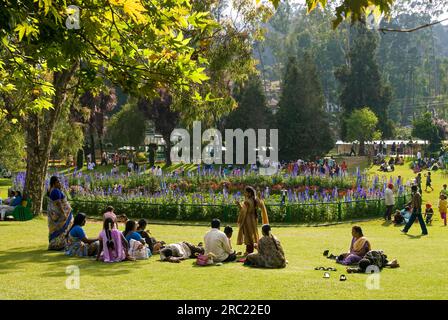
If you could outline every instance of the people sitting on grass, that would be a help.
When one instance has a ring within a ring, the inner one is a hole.
[[[394,220],[393,221],[394,225],[406,224],[409,220],[411,216],[411,208],[408,206],[405,207],[405,208],[400,211],[401,210],[396,210],[396,212],[394,216]]]
[[[7,214],[12,213],[16,207],[17,206],[21,204],[23,199],[21,194],[20,191],[13,191],[11,190],[9,194],[10,197],[4,201],[5,205],[0,205],[0,220],[4,220]]]
[[[205,248],[205,255],[213,254],[213,262],[230,262],[236,260],[236,252],[231,248],[229,239],[224,232],[220,231],[220,223],[221,223],[219,219],[213,219],[211,223],[211,230],[207,232],[204,238]]]
[[[66,197],[62,191],[62,187],[58,177],[52,176],[50,179],[50,187],[47,194],[48,198],[48,206],[47,211],[48,215],[49,243],[48,250],[64,250],[67,244],[67,234],[73,222],[73,215],[71,207]]]
[[[336,262],[345,265],[350,265],[358,263],[365,255],[369,251],[372,249],[370,243],[366,237],[364,237],[361,227],[357,226],[352,226],[352,239],[349,252],[348,253],[344,253],[340,255],[336,258]]]
[[[67,245],[65,249],[65,254],[71,256],[83,257],[90,256],[96,256],[98,252],[99,244],[98,238],[94,239],[89,239],[84,232],[83,227],[86,223],[86,215],[82,213],[78,213],[74,219],[73,225],[69,231],[68,236]]]
[[[257,253],[252,253],[247,256],[244,264],[250,266],[254,267],[269,268],[285,268],[287,263],[283,249],[279,240],[271,233],[271,229],[270,225],[266,224],[262,226],[262,236],[256,245]]]
[[[429,203],[426,204],[425,215],[425,221],[427,225],[432,223],[434,212],[431,204]]]
[[[116,228],[114,223],[111,218],[106,218],[103,225],[103,229],[99,235],[99,249],[97,255],[97,260],[110,263],[113,262],[118,262],[126,260],[135,260],[128,255],[128,247],[129,245],[122,233]]]
[[[188,242],[178,242],[180,243],[175,243],[162,247],[160,251],[160,260],[168,262],[177,263],[181,262],[183,260],[191,258],[196,258],[199,254],[203,255],[205,251],[201,242],[196,246]]]
[[[396,258],[389,262],[387,259],[387,257],[382,250],[372,250],[367,252],[363,259],[359,261],[358,267],[348,267],[347,270],[348,273],[372,273],[381,271],[384,267],[397,268],[400,266]]]
[[[153,254],[158,254],[160,251],[161,246],[165,243],[162,241],[158,241],[153,237],[151,235],[149,230],[145,230],[147,225],[147,221],[144,219],[140,219],[138,222],[137,231],[140,235],[145,241],[152,253]]]
[[[125,231],[122,233],[129,245],[129,255],[137,259],[145,259],[149,258],[152,254],[151,250],[148,247],[145,240],[137,231],[137,223],[133,220],[129,220],[126,222]],[[137,244],[133,242],[139,243]]]

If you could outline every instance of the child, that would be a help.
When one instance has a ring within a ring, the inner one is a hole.
[[[447,209],[447,197],[445,194],[441,194],[438,207],[439,207],[439,210],[441,217],[444,221],[444,226],[447,226],[447,221],[446,217]]]
[[[428,172],[426,176],[425,174],[426,178],[426,185],[425,190],[426,192],[428,187],[431,188],[431,192],[432,191],[434,190],[432,186],[431,185],[431,172]]]
[[[432,219],[434,212],[430,203],[427,203],[426,205],[425,216],[426,220],[426,224],[430,224],[432,223]]]
[[[117,229],[115,227],[114,221],[110,217],[105,219],[104,223],[103,228],[99,236],[99,248],[97,256],[97,261],[112,262],[119,262],[125,260],[136,260],[128,256],[127,252],[128,248],[128,244],[122,233]]]

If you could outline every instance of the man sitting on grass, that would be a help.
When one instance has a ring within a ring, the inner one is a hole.
[[[211,223],[211,230],[206,234],[204,238],[205,244],[205,249],[206,255],[212,253],[214,256],[213,262],[228,262],[236,260],[236,255],[235,251],[231,249],[229,239],[225,233],[219,230],[220,228],[220,219],[213,219]]]

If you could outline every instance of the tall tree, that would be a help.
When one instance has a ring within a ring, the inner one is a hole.
[[[19,2],[8,1],[2,5],[0,24],[0,54],[2,58],[0,73],[10,75],[0,84],[2,94],[8,96],[0,106],[2,115],[6,113],[12,119],[20,118],[26,132],[27,156],[27,169],[24,195],[31,198],[33,211],[38,214],[41,210],[44,185],[54,128],[63,108],[68,107],[66,100],[69,95],[77,96],[83,90],[102,86],[107,80],[122,87],[127,92],[151,95],[161,86],[172,86],[184,91],[189,90],[192,83],[200,83],[208,78],[203,72],[207,61],[195,47],[202,37],[209,37],[216,25],[208,13],[193,10],[190,1],[109,0],[71,1],[78,9],[68,8],[66,0],[27,0]],[[187,30],[202,35],[193,39],[183,36]]]
[[[360,145],[359,152],[361,156],[365,155],[365,142],[371,140],[375,137],[377,122],[378,124],[378,117],[367,107],[362,108],[354,110],[348,118],[347,121],[347,136],[351,141],[358,140]]]
[[[96,94],[90,90],[85,92],[80,98],[81,106],[87,108],[89,111],[89,117],[87,122],[90,139],[90,152],[92,156],[92,161],[95,162],[95,133],[98,138],[101,155],[103,152],[103,139],[105,128],[105,122],[107,119],[107,114],[113,110],[117,104],[117,96],[114,88],[111,88],[106,91],[102,91],[98,94]]]
[[[388,117],[388,109],[391,98],[391,90],[390,86],[384,83],[380,73],[376,55],[378,38],[373,32],[360,25],[355,28],[351,28],[355,38],[348,54],[348,65],[344,65],[337,69],[335,73],[336,77],[340,83],[340,103],[343,109],[341,117],[341,139],[347,139],[347,125],[345,119],[347,119],[354,110],[369,106],[379,119],[378,124],[378,128],[382,133],[384,138],[390,138],[393,134],[393,127],[391,122]]]
[[[328,122],[323,109],[324,101],[321,85],[318,76],[316,67],[310,54],[306,52],[300,62],[300,70],[296,58],[290,58],[286,67],[285,75],[282,86],[282,90],[277,117],[277,126],[279,130],[279,157],[283,160],[312,159],[327,153],[333,146],[333,141]]]

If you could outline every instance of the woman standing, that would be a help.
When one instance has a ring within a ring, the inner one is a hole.
[[[48,206],[47,210],[48,214],[49,242],[48,250],[64,250],[67,244],[67,234],[73,222],[73,216],[71,207],[67,200],[67,198],[61,190],[61,185],[58,177],[52,176],[50,180],[50,187],[47,194],[49,198],[48,201]]]
[[[286,260],[284,252],[279,240],[271,234],[271,226],[265,223],[262,227],[262,232],[263,236],[258,242],[257,247],[258,253],[252,253],[247,256],[245,263],[247,265],[255,267],[270,268],[282,268],[286,267]]]
[[[81,257],[92,256],[96,256],[98,250],[99,244],[98,239],[88,239],[82,227],[86,224],[86,215],[82,213],[78,213],[75,218],[73,225],[68,233],[67,247],[65,251],[66,255],[73,256]]]
[[[246,200],[242,203],[235,201],[239,209],[239,214],[237,223],[239,228],[237,240],[237,245],[241,245],[244,243],[246,246],[246,252],[244,255],[254,252],[254,244],[258,242],[259,237],[257,228],[258,224],[258,219],[257,208],[260,208],[262,212],[262,224],[269,224],[268,218],[267,211],[263,201],[259,198],[257,198],[254,188],[250,186],[247,186],[244,195]]]

